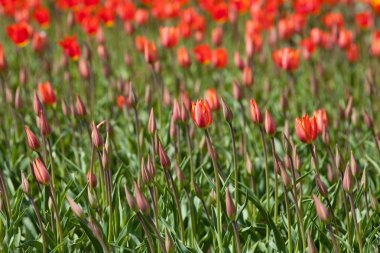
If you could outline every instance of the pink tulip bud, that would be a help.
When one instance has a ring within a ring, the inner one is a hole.
[[[41,110],[39,114],[39,118],[40,128],[41,132],[45,137],[50,135],[51,133],[51,128],[49,123],[46,117],[44,112]]]
[[[76,97],[75,110],[75,114],[79,117],[85,117],[87,115],[87,111],[85,106],[80,96],[81,95],[77,95]]]
[[[158,146],[159,157],[162,167],[165,169],[170,169],[171,165],[170,159],[169,158],[167,154],[162,145],[161,141],[159,139]]]
[[[348,162],[346,168],[344,175],[342,184],[345,191],[349,193],[352,193],[354,186],[354,179]]]
[[[217,27],[212,30],[212,41],[215,46],[218,47],[222,44],[223,38],[223,31],[221,27]]]
[[[266,110],[265,115],[265,129],[267,134],[271,136],[273,136],[276,132],[276,128],[277,128],[275,123],[271,115],[268,110]]]
[[[30,129],[29,127],[25,126],[24,129],[25,129],[27,144],[30,149],[34,151],[36,151],[40,148],[40,144],[37,138],[34,134]]]
[[[254,78],[252,69],[248,66],[245,66],[243,70],[242,82],[243,86],[248,87],[249,87],[253,86],[254,82]]]
[[[92,142],[95,148],[102,148],[103,144],[103,140],[98,128],[95,124],[95,122],[92,122],[92,131],[91,136]]]
[[[243,97],[242,95],[242,91],[240,86],[238,82],[238,81],[235,80],[233,83],[233,94],[234,98],[238,101],[241,101]]]
[[[43,162],[38,158],[36,158],[33,163],[33,169],[37,182],[43,185],[48,185],[50,182],[50,175]]]
[[[35,114],[38,115],[39,115],[39,113],[42,109],[42,105],[40,100],[38,96],[36,91],[35,90],[34,95],[33,106]]]
[[[95,174],[91,173],[90,169],[87,174],[87,182],[90,186],[91,185],[92,188],[96,188],[97,184],[97,178]]]
[[[175,122],[179,122],[181,121],[181,117],[180,108],[177,100],[175,99],[173,103],[173,107],[172,118]]]
[[[226,212],[228,217],[231,221],[235,220],[236,215],[236,211],[237,211],[230,194],[228,187],[226,187]]]
[[[22,108],[22,105],[21,90],[19,86],[16,90],[15,95],[15,108],[18,110]]]
[[[222,106],[223,114],[225,120],[230,123],[232,122],[233,118],[233,114],[230,108],[226,103],[224,99],[224,98],[221,99],[222,103],[221,102]]]
[[[29,183],[23,172],[21,172],[21,186],[24,193],[28,195],[30,190]]]
[[[129,206],[133,211],[137,212],[138,209],[137,208],[136,200],[131,194],[128,190],[126,186],[125,187],[125,191],[127,202]]]
[[[319,175],[316,175],[316,183],[318,190],[323,197],[327,197],[328,195],[328,189],[326,185],[324,184]]]
[[[352,175],[353,175],[356,180],[359,174],[359,168],[355,158],[352,151],[351,152],[350,162],[351,164],[351,169]]]
[[[71,209],[75,215],[76,216],[79,218],[82,218],[83,216],[83,212],[82,208],[70,197],[68,195],[66,198],[69,203],[69,204],[71,208]]]
[[[319,218],[322,222],[327,223],[329,222],[329,213],[327,209],[319,199],[316,195],[313,194],[313,198],[317,214]]]
[[[157,129],[156,122],[156,120],[154,114],[154,110],[155,109],[151,108],[150,114],[148,122],[148,132],[153,135],[153,133],[154,135]]]
[[[90,75],[90,69],[89,65],[86,60],[82,58],[82,59],[79,60],[79,72],[82,78],[86,80],[88,80]]]
[[[136,199],[137,205],[141,212],[145,214],[146,215],[148,215],[150,211],[150,206],[146,198],[141,191],[137,183],[138,182],[134,182],[134,188],[136,196]]]

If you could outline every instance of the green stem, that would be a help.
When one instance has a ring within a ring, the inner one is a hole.
[[[287,192],[284,186],[283,187],[283,188],[285,199],[286,208],[288,228],[288,244],[289,252],[293,252],[292,247],[292,236],[291,225],[291,221],[290,210],[288,197]]]
[[[359,249],[360,253],[364,252],[363,251],[363,247],[360,232],[359,226],[357,220],[355,209],[354,202],[354,198],[352,193],[351,193],[347,196],[349,196],[350,206],[351,204],[351,210],[354,222],[356,235],[359,246]]]
[[[37,207],[33,199],[29,194],[28,197],[29,198],[31,202],[35,213],[39,224],[42,237],[43,249],[43,253],[46,253],[46,239],[43,225],[42,221],[41,216]]]
[[[53,192],[55,193],[54,186],[53,188],[52,183],[50,186],[49,184],[48,191],[51,198],[55,214],[58,227],[58,229],[60,241],[61,246],[60,247],[62,252],[64,252],[63,245],[64,242],[63,237],[63,232],[62,227],[58,210],[57,205],[57,203],[54,195]]]
[[[270,212],[270,202],[269,175],[268,159],[267,150],[264,134],[264,132],[262,127],[261,125],[259,126],[261,138],[263,146],[265,162],[265,173],[266,191],[266,199],[267,209],[268,215]],[[266,240],[269,241],[269,226],[267,223],[266,230]]]
[[[233,148],[233,160],[234,164],[235,182],[235,203],[238,207],[239,202],[239,198],[238,183],[238,175],[237,160],[237,156],[235,138],[234,131],[231,123],[229,122],[228,122]]]
[[[209,153],[211,157],[213,163],[215,180],[216,184],[216,191],[217,213],[216,211],[217,218],[216,216],[217,222],[217,238],[219,250],[219,252],[222,252],[223,248],[222,238],[221,217],[221,198],[220,196],[221,188],[218,170],[217,164],[212,147],[212,143],[207,129],[205,129],[205,134]]]
[[[296,199],[294,193],[291,191],[290,191],[294,201],[294,206],[295,204],[296,211],[299,221],[299,225],[301,232],[301,238],[303,246],[303,250],[306,250],[306,239],[304,226],[303,222],[303,218],[302,218],[300,210],[296,201]]]
[[[239,237],[238,229],[237,224],[234,220],[232,223],[233,230],[234,232],[234,234],[236,245],[237,252],[239,253],[243,252],[241,250],[241,245]]]
[[[150,247],[150,252],[153,253],[155,252],[155,249],[152,238],[148,229],[143,219],[139,213],[136,213],[136,215],[138,218],[142,226],[148,241],[149,249]]]

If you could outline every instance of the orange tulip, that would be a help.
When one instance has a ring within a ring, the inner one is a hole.
[[[329,124],[328,117],[326,110],[323,108],[324,109],[320,109],[316,111],[315,110],[313,117],[316,118],[317,127],[318,129],[318,133],[320,133],[325,129],[327,129]]]
[[[48,185],[50,182],[50,175],[43,162],[38,158],[36,158],[33,163],[33,169],[37,182],[43,185]]]
[[[371,4],[375,12],[380,13],[380,0],[371,0]]]
[[[343,17],[341,13],[330,12],[324,16],[323,21],[326,27],[331,28],[329,29],[336,27],[334,28],[339,28],[343,27],[344,23],[344,21]]]
[[[250,102],[250,112],[251,118],[253,122],[253,123],[260,124],[263,122],[263,118],[259,107],[254,99],[251,99]]]
[[[98,12],[98,16],[103,23],[108,27],[112,27],[114,25],[115,19],[115,12],[113,8],[111,7],[104,7]]]
[[[199,44],[201,45],[197,45],[193,50],[195,57],[197,61],[203,64],[207,64],[211,61],[212,53],[211,49],[210,48],[207,44]]]
[[[175,47],[178,43],[179,35],[179,29],[175,27],[161,27],[160,30],[160,37],[162,45],[167,48],[171,48]]]
[[[297,118],[296,120],[295,129],[296,127],[296,132],[300,140],[304,143],[311,143],[315,141],[318,135],[318,127],[316,117],[312,116],[311,120],[307,114],[305,114],[302,119]]]
[[[157,60],[158,59],[156,46],[155,42],[151,41],[153,42],[146,41],[144,45],[144,55],[145,59],[148,64],[154,64]]]
[[[192,108],[191,112],[192,114],[192,118],[197,127],[204,129],[208,128],[212,123],[213,119],[212,116],[212,112],[208,103],[208,102],[201,99],[200,98],[197,102],[193,102],[192,104]]]
[[[210,107],[213,111],[216,111],[220,109],[220,105],[219,101],[218,96],[215,89],[214,88],[210,88],[212,89],[207,90],[205,96],[205,98]]]
[[[227,64],[228,60],[228,54],[226,49],[224,48],[219,48],[212,51],[212,60],[213,66],[220,69],[224,68]]]
[[[24,47],[28,44],[30,36],[32,35],[32,28],[29,24],[25,22],[23,22],[14,24],[8,26],[6,31],[9,37],[13,42],[13,43],[19,47]]]
[[[191,64],[191,59],[187,50],[185,47],[182,47],[177,50],[177,59],[181,67],[186,68],[188,68]]]
[[[53,88],[50,82],[46,81],[48,82],[42,83],[41,82],[38,86],[38,89],[40,97],[43,103],[47,105],[51,105],[56,103],[56,96]]]
[[[297,69],[299,65],[299,51],[291,48],[284,48],[278,50],[273,53],[273,58],[276,65],[281,68],[287,71],[292,71]]]
[[[69,36],[65,37],[64,40],[59,42],[59,44],[63,49],[68,57],[75,61],[78,60],[81,53],[81,51],[79,45],[77,41],[76,35],[72,35],[74,36]]]

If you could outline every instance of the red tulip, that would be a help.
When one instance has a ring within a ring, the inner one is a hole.
[[[339,34],[338,43],[338,44],[341,49],[345,49],[347,48],[352,44],[353,40],[353,35],[351,31],[347,30],[340,30]]]
[[[50,182],[50,175],[43,162],[38,158],[36,158],[33,163],[33,169],[37,182],[43,185],[48,185]]]
[[[77,41],[76,35],[74,35],[70,37],[69,36],[65,37],[64,40],[59,42],[59,44],[63,49],[68,57],[75,61],[79,59],[81,52],[79,45]]]
[[[309,60],[314,52],[315,50],[315,45],[310,38],[305,38],[307,39],[302,40],[301,44],[303,56],[305,60]]]
[[[179,63],[182,68],[188,68],[191,64],[191,59],[187,50],[185,47],[180,47],[182,48],[178,48],[177,53],[177,59]]]
[[[253,122],[253,123],[260,124],[263,122],[263,118],[259,107],[254,99],[251,99],[250,102],[250,112],[251,118]]]
[[[212,62],[213,66],[220,69],[224,68],[227,64],[228,60],[228,54],[226,49],[224,48],[219,48],[212,51]]]
[[[210,48],[207,44],[199,44],[201,45],[197,45],[193,50],[195,57],[197,61],[203,64],[207,64],[211,61],[212,53],[211,49]]]
[[[6,61],[4,51],[4,49],[1,43],[0,44],[0,72],[4,70],[5,70],[6,66]]]
[[[156,46],[155,42],[151,41],[153,42],[146,41],[144,45],[144,53],[145,59],[148,64],[154,64],[157,60],[158,58],[157,53]]]
[[[46,81],[48,82],[42,83],[41,82],[38,86],[38,89],[39,95],[43,103],[47,105],[51,105],[56,103],[56,96],[53,88],[50,82]]]
[[[327,129],[329,125],[328,116],[326,110],[323,108],[314,112],[314,113],[313,117],[316,118],[317,127],[318,129],[318,133],[322,133],[324,129]]]
[[[220,105],[219,101],[218,96],[215,89],[214,88],[210,88],[212,89],[207,90],[205,96],[205,98],[208,104],[213,111],[216,111],[220,109]]]
[[[171,48],[175,47],[178,43],[179,37],[179,29],[175,27],[161,27],[160,30],[160,37],[162,45],[167,48]]]
[[[377,31],[372,34],[371,47],[371,54],[376,57],[380,57],[380,31]],[[0,64],[0,68],[1,70],[1,65],[2,64]],[[0,58],[1,58],[1,54],[0,53]],[[2,62],[1,61],[0,59],[0,63]]]
[[[273,119],[271,115],[267,109],[265,112],[265,129],[267,134],[273,136],[276,132],[277,127],[274,120]]]
[[[373,27],[374,23],[374,19],[371,13],[372,12],[367,11],[365,12],[363,12],[356,14],[355,19],[357,24],[359,28],[365,30],[370,28]]]
[[[318,135],[318,128],[317,121],[315,117],[312,117],[311,120],[307,114],[305,114],[302,119],[297,118],[295,128],[296,128],[296,132],[300,140],[304,143],[311,143],[315,141]]]
[[[88,171],[87,176],[87,182],[90,186],[91,185],[92,188],[96,188],[97,184],[97,179],[95,174],[91,173],[91,171]]]
[[[278,67],[283,69],[287,71],[292,71],[297,69],[299,65],[299,51],[291,48],[285,48],[277,50],[273,54],[273,58],[275,63]]]
[[[135,44],[137,51],[141,52],[142,53],[144,52],[144,48],[145,44],[149,41],[148,40],[146,37],[142,36],[136,36],[135,40]]]
[[[228,18],[228,6],[226,3],[222,2],[218,3],[220,4],[213,5],[210,9],[211,15],[214,20],[219,23],[221,23],[225,22]]]
[[[114,25],[115,19],[115,12],[113,8],[111,7],[105,7],[100,10],[99,9],[98,15],[101,21],[108,27],[112,27]]]
[[[36,53],[41,53],[47,48],[48,42],[48,38],[45,32],[43,30],[42,32],[38,32],[34,33],[32,41],[32,45],[33,49]]]
[[[339,28],[343,27],[344,23],[344,21],[343,17],[341,13],[337,13],[331,12],[324,16],[323,21],[326,27],[331,28],[329,29],[335,28]]]
[[[6,30],[9,37],[13,42],[13,43],[19,47],[24,47],[28,44],[30,37],[32,34],[32,28],[29,24],[25,22],[23,22],[14,24],[8,26]]]
[[[354,63],[355,62],[359,59],[360,55],[360,53],[358,45],[353,43],[347,48],[346,52],[347,58],[350,63]]]
[[[213,120],[212,116],[212,112],[208,103],[208,102],[201,99],[200,98],[197,102],[193,102],[192,104],[192,108],[191,112],[192,114],[192,118],[197,127],[202,128],[208,128],[211,124]]]
[[[41,6],[36,9],[34,13],[34,18],[42,28],[47,29],[50,25],[50,16],[49,9],[46,8]]]
[[[85,17],[81,23],[81,25],[85,32],[89,35],[96,35],[97,31],[98,33],[99,25],[99,20],[98,16],[92,16],[88,15],[90,16]]]

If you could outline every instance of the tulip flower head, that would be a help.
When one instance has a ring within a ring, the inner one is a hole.
[[[211,110],[216,111],[220,109],[220,105],[217,93],[215,89],[214,88],[210,88],[212,89],[207,90],[205,94],[205,98],[207,102],[211,109]]]
[[[208,128],[211,124],[213,120],[212,116],[212,112],[208,102],[204,100],[200,99],[196,102],[193,102],[192,104],[191,115],[192,113],[192,118],[197,127],[204,129]]]
[[[251,99],[250,102],[250,112],[251,118],[253,122],[253,123],[257,124],[261,124],[263,122],[263,118],[259,107],[254,99]]]
[[[43,185],[48,185],[50,182],[50,175],[43,162],[38,158],[35,159],[33,163],[33,169],[37,182]]]
[[[273,136],[276,132],[277,127],[274,120],[273,119],[271,115],[267,109],[265,112],[265,128],[266,132],[268,135]]]
[[[26,46],[27,45],[32,34],[32,28],[29,24],[25,22],[23,22],[14,24],[8,26],[6,30],[9,37],[15,45],[21,48]]]
[[[313,116],[310,120],[309,116],[306,113],[302,118],[302,119],[297,118],[295,124],[296,132],[300,140],[304,143],[311,143],[315,141],[318,135],[318,127],[316,117]]]
[[[297,69],[299,65],[299,58],[300,52],[291,48],[284,48],[279,50],[278,50],[273,53],[273,59],[275,63],[278,67],[287,71],[293,71]]]
[[[39,95],[42,101],[45,105],[52,105],[56,103],[56,95],[52,86],[50,82],[48,80],[47,82],[41,83],[38,85],[38,89]]]
[[[64,40],[59,42],[59,44],[63,49],[66,55],[72,59],[72,60],[76,61],[78,60],[81,53],[81,51],[79,45],[77,41],[76,35],[72,35],[74,36],[69,36],[65,37]]]

